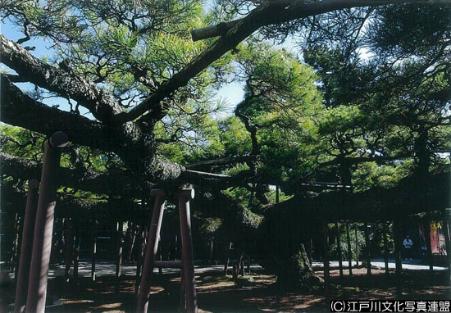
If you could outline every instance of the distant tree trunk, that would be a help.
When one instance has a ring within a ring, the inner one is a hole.
[[[388,275],[389,273],[389,259],[388,261],[389,256],[388,239],[388,227],[387,222],[384,222],[383,225],[383,234],[384,252],[384,256],[385,270],[385,274]]]
[[[78,270],[79,262],[80,242],[80,227],[79,222],[80,221],[76,220],[75,225],[75,230],[74,251],[73,262],[74,266],[73,275],[74,281],[77,282],[78,280]]]
[[[213,264],[214,258],[214,237],[212,238],[210,238],[209,243],[209,260],[210,264]]]
[[[126,229],[125,233],[123,233],[123,251],[122,262],[125,263],[129,262],[129,252],[131,244],[132,238],[132,234],[133,224],[129,221],[125,221]]]
[[[394,239],[395,255],[395,259],[396,273],[399,277],[402,271],[402,264],[401,247],[402,243],[401,242],[401,234],[400,223],[398,219],[393,220],[393,231]]]
[[[327,284],[330,280],[330,274],[329,253],[329,238],[328,234],[329,230],[327,222],[322,225],[323,229],[322,230],[322,238],[323,254],[324,274],[324,279],[326,283]]]
[[[74,236],[72,222],[69,218],[65,218],[64,225],[64,239],[65,243],[64,252],[65,274],[64,274],[66,282],[69,282],[69,274],[73,259],[74,240]]]
[[[340,278],[343,278],[343,273],[342,254],[341,243],[339,225],[338,220],[335,224],[337,232],[336,242],[337,244],[338,259],[339,265],[339,270]]]
[[[163,259],[163,257],[161,251],[161,247],[158,253],[158,258],[161,262]],[[160,276],[163,274],[162,268],[160,265],[158,268],[158,272]]]
[[[230,252],[232,248],[232,243],[233,242],[229,241],[227,246],[225,255],[224,270],[224,275],[227,275],[229,262],[230,260]]]
[[[360,255],[358,240],[358,231],[357,226],[356,224],[354,228],[355,236],[355,243],[356,259],[356,265],[358,268],[359,264],[359,253]]]
[[[427,215],[424,222],[426,227],[425,228],[425,237],[427,250],[427,254],[429,266],[429,270],[432,274],[433,270],[433,258],[431,242],[430,238],[431,234],[431,220],[429,216]]]
[[[245,272],[244,274],[244,254],[243,251],[240,255],[239,261],[240,275],[243,276],[244,276]]]
[[[252,256],[248,255],[247,262],[247,270],[248,274],[251,274],[251,257]]]
[[[94,219],[92,234],[92,255],[91,274],[91,280],[94,281],[96,280],[96,260],[97,246],[96,248],[97,242],[97,220]]]
[[[313,258],[313,238],[309,238],[306,243],[305,245],[306,251],[310,260],[314,259]]]
[[[176,259],[178,258],[180,253],[179,252],[179,246],[180,246],[179,242],[179,238],[177,234],[175,234],[174,239],[172,250],[172,254],[171,259]]]
[[[345,224],[346,232],[347,245],[348,255],[348,261],[349,275],[352,276],[352,254],[351,241],[349,229],[349,223],[347,223]]]
[[[448,280],[451,284],[451,232],[449,222],[451,218],[451,209],[446,209],[445,212],[443,222],[443,226],[445,238],[445,242],[448,262],[447,261],[448,267]]]
[[[366,246],[366,257],[367,275],[371,276],[371,252],[370,245],[369,226],[366,222],[364,225],[365,244]]]
[[[116,225],[117,244],[116,247],[116,278],[120,278],[122,271],[122,261],[123,241],[123,221],[118,221]]]

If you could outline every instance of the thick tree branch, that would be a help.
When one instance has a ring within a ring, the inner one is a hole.
[[[347,220],[353,221],[390,220],[396,217],[404,218],[409,215],[423,212],[426,210],[431,211],[442,210],[449,207],[449,191],[450,187],[449,172],[429,176],[425,181],[418,182],[414,177],[406,178],[400,182],[398,186],[390,189],[374,188],[364,192],[356,193],[346,193],[339,191],[323,193],[315,198],[306,199],[299,197],[295,197],[279,204],[274,205],[270,210],[275,214],[285,214],[282,212],[289,212],[291,218],[297,219],[301,220],[306,217],[314,217],[328,221]],[[422,193],[418,193],[419,184],[421,184]],[[426,200],[427,206],[420,205]]]
[[[165,115],[165,109],[161,102],[165,99],[170,97],[178,88],[186,85],[190,80],[227,52],[235,47],[242,41],[258,29],[263,26],[275,24],[341,9],[356,7],[381,5],[411,3],[428,3],[449,4],[451,0],[332,0],[312,3],[308,3],[299,0],[269,1],[253,10],[245,17],[234,22],[224,23],[220,26],[214,28],[217,32],[205,31],[209,36],[222,35],[215,43],[192,61],[183,69],[177,73],[164,83],[160,87],[157,91],[127,113],[121,113],[118,119],[122,122],[133,120],[147,113],[146,118],[154,121],[159,120]]]
[[[360,163],[371,162],[375,162],[379,164],[384,164],[393,161],[397,161],[410,158],[413,156],[411,155],[400,155],[396,156],[371,156],[353,157],[349,157],[335,158],[332,160],[320,163],[320,167],[325,166],[338,165],[343,162],[347,165],[352,165]]]
[[[108,135],[108,131],[99,123],[78,115],[49,107],[42,103],[33,99],[26,95],[17,87],[10,82],[7,78],[2,75],[0,83],[0,90],[1,94],[0,103],[0,120],[5,123],[41,133],[49,136],[56,131],[62,131],[66,132],[72,142],[83,145],[108,151],[112,149],[110,142],[112,139]]]
[[[198,171],[194,170],[186,169],[181,173],[179,180],[178,181],[184,183],[188,182],[199,186],[205,189],[211,189],[220,190],[228,188],[234,186],[244,186],[248,184],[248,179],[252,176],[250,172],[244,171],[232,176],[233,175],[218,174]]]
[[[83,199],[76,198],[63,194],[58,194],[56,202],[55,213],[56,217],[75,217],[87,219],[97,215],[107,219],[109,217],[113,220],[117,218],[128,219],[132,221],[141,221],[145,219],[148,213],[146,209],[141,205],[129,198],[116,198],[112,201],[101,200]],[[25,206],[26,194],[9,185],[3,184],[0,190],[2,197],[2,209],[9,212],[17,212],[22,213]]]
[[[132,197],[139,198],[142,196],[142,192],[139,188],[136,181],[129,173],[118,171],[110,171],[107,173],[100,173],[89,171],[64,168],[60,168],[58,174],[59,185],[92,192],[98,194],[106,194],[121,195],[124,197]],[[41,165],[33,161],[24,159],[0,152],[0,157],[1,171],[2,175],[11,176],[15,178],[29,179],[34,178],[39,179],[41,174]]]
[[[204,167],[220,166],[224,166],[243,162],[251,161],[255,159],[255,156],[251,155],[246,155],[242,156],[236,156],[226,157],[215,159],[209,160],[205,160],[193,163],[186,166],[188,169],[192,169]]]
[[[226,34],[218,40],[210,47],[192,61],[183,69],[177,73],[164,83],[160,87],[157,91],[127,113],[122,113],[118,120],[123,121],[129,121],[137,118],[149,111],[147,118],[154,120],[160,120],[165,114],[165,109],[160,102],[169,97],[179,88],[186,85],[190,80],[227,52],[235,47],[246,38],[261,26],[254,22],[254,16],[259,16],[262,14],[269,14],[267,12],[257,9],[249,14],[250,18],[240,21],[234,28],[229,30]]]
[[[103,91],[99,89],[93,84],[86,81],[80,77],[51,65],[45,63],[31,55],[30,53],[19,45],[11,41],[0,35],[0,56],[1,62],[13,69],[20,75],[21,79],[35,84],[50,91],[54,92],[63,97],[68,97],[73,99],[89,110],[98,119],[104,122],[110,122],[116,114],[122,112],[122,109],[117,101]]]
[[[356,7],[377,6],[397,4],[451,4],[450,0],[328,0],[310,3],[303,0],[284,0],[280,1],[269,1],[265,4],[260,6],[259,8],[266,6],[265,10],[271,11],[273,15],[264,20],[254,21],[264,26],[266,26],[291,21],[291,20],[303,18],[308,16],[321,14],[336,10],[346,9]],[[221,36],[241,22],[249,17],[249,15],[243,18],[228,22],[224,22],[203,28],[192,30],[191,34],[193,41],[201,40]]]

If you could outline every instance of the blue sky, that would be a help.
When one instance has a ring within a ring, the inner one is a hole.
[[[218,116],[221,116],[232,114],[235,107],[244,98],[243,84],[238,81],[223,85],[219,90],[218,89],[213,101],[219,101],[224,105],[225,109],[223,113]],[[26,42],[26,45],[35,47],[34,51],[29,51],[35,56],[41,58],[52,58],[51,42],[40,38],[38,39],[34,38]],[[5,19],[0,25],[0,31],[8,39],[16,41],[24,36],[18,26]],[[65,98],[53,98],[45,99],[43,102],[51,106],[58,105],[61,110],[69,110],[69,106]],[[293,40],[289,39],[282,45],[277,45],[277,47],[284,48],[291,51],[295,51],[295,45]],[[19,84],[19,87],[25,90],[31,90],[34,86],[31,84]],[[86,111],[81,109],[81,113],[89,117],[91,115]],[[0,70],[4,70],[6,67],[0,64]]]

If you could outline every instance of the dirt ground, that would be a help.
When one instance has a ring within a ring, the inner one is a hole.
[[[361,268],[353,270],[353,276],[349,277],[346,270],[344,279],[340,280],[337,269],[332,271],[331,287],[327,290],[321,289],[313,291],[283,290],[279,288],[275,282],[275,277],[261,272],[254,272],[243,277],[241,286],[235,286],[231,276],[225,276],[217,271],[209,271],[196,275],[197,293],[197,302],[201,312],[329,312],[329,299],[401,299],[442,300],[451,298],[451,289],[446,280],[446,271],[436,272],[432,276],[426,271],[413,271],[405,272],[400,280],[393,274],[388,277],[380,270],[373,270],[371,277],[366,276],[366,270]],[[53,280],[49,286],[49,298],[58,299],[60,304],[47,308],[46,312],[132,312],[135,301],[134,277],[122,277],[119,282],[113,277],[98,277],[97,282],[91,282],[89,278],[80,278],[77,284],[73,283],[66,283],[60,278]],[[179,312],[180,294],[180,279],[178,273],[171,274],[155,275],[149,309],[150,312]],[[319,275],[323,274],[318,270]]]

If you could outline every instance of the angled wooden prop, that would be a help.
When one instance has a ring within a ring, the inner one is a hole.
[[[190,186],[185,188],[181,188],[176,194],[178,202],[180,223],[181,245],[181,261],[156,261],[161,228],[165,206],[166,193],[159,189],[151,191],[154,198],[154,206],[150,222],[145,251],[143,269],[138,291],[136,312],[145,313],[148,311],[149,301],[149,296],[151,285],[151,279],[154,267],[181,268],[181,305],[183,310],[190,313],[197,312],[196,294],[192,256],[192,250],[191,227],[189,201],[194,198],[194,189]]]
[[[43,164],[39,190],[39,196],[34,229],[34,237],[29,278],[28,283],[28,292],[26,306],[26,312],[31,313],[43,313],[45,310],[47,287],[47,280],[52,242],[53,227],[54,219],[54,211],[56,203],[57,175],[60,159],[60,148],[68,145],[68,138],[66,134],[62,132],[55,132],[45,143],[43,159]]]

